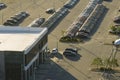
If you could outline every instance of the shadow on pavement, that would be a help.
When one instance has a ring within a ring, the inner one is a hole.
[[[63,55],[59,53],[58,53],[53,56],[57,57],[59,59],[63,59]]]
[[[34,80],[77,80],[74,76],[69,73],[60,66],[53,61],[49,58],[49,60],[48,58],[49,63],[45,63],[40,65],[36,73],[36,79]]]
[[[57,64],[56,63],[52,61],[52,65],[53,63],[52,67],[48,72],[46,76],[43,80],[77,80],[77,79],[65,70]]]
[[[80,47],[77,47],[73,44],[68,45],[74,48],[78,49],[78,51],[82,49],[83,49],[88,52],[90,53],[88,54],[94,55],[92,56],[98,57],[96,54],[86,48],[82,46],[78,45]],[[77,44],[76,43],[76,45],[77,45]]]
[[[54,53],[52,53],[48,56],[51,58],[55,57],[59,59],[63,59],[63,55],[60,53],[52,54]]]
[[[112,2],[114,0],[103,0],[107,2]]]

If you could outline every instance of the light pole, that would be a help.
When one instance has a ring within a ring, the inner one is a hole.
[[[1,10],[1,24],[3,24],[3,12]]]
[[[1,24],[3,24],[3,12],[1,10]],[[0,0],[1,3],[3,1],[1,0]]]
[[[55,0],[53,0],[53,8],[56,13],[55,4]]]

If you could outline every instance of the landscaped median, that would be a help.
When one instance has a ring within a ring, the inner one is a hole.
[[[112,25],[114,26],[110,26],[110,30],[109,33],[118,35],[119,33],[120,35],[120,25]]]
[[[110,71],[120,72],[120,68],[118,62],[118,60],[114,58],[110,58],[102,59],[98,57],[96,58],[95,58],[91,64],[91,68],[89,70],[97,72]]]
[[[64,37],[60,38],[60,40],[58,41],[63,42],[75,42],[73,43],[78,42],[83,42],[83,40],[75,37],[73,39],[71,36],[71,38],[67,36],[68,37]]]

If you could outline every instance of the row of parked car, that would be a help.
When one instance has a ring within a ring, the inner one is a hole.
[[[67,37],[71,37],[69,38],[74,37],[75,37],[76,34],[81,27],[85,21],[89,16],[92,12],[96,6],[101,0],[90,0],[87,6],[86,7],[78,17],[71,25],[67,30],[64,36]]]
[[[42,27],[46,27],[46,25],[48,29],[58,21],[70,11],[66,8],[63,7],[59,9],[52,15],[45,21],[46,22],[41,25]]]
[[[61,17],[64,17],[69,11],[69,9],[73,7],[79,0],[68,0],[64,5],[64,6],[60,8],[59,8],[56,12],[54,8],[50,8],[46,10],[46,13],[51,14],[52,14],[54,15],[52,15],[47,19],[45,23],[42,24],[42,27],[46,27],[47,26],[49,28],[53,25],[58,21],[61,19],[63,18]],[[53,14],[53,13],[54,13],[55,14]]]
[[[68,0],[64,5],[65,8],[69,8],[69,9],[73,7],[74,5],[75,7],[75,4],[80,0]]]
[[[77,33],[76,34],[77,37],[88,37],[93,30],[96,26],[97,23],[102,16],[105,11],[106,7],[101,4],[98,4],[94,10],[88,18],[84,23]]]
[[[0,10],[8,6],[5,5],[7,4],[1,3],[0,3]]]
[[[6,20],[3,24],[3,25],[8,26],[16,26],[17,25],[27,17],[29,16],[29,13],[27,12],[20,12],[16,14],[15,15],[10,17],[10,19]]]

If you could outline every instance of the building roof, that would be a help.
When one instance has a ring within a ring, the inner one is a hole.
[[[34,44],[36,44],[34,43],[47,33],[47,28],[40,28],[26,27],[22,27],[14,26],[15,27],[4,26],[6,27],[0,26],[0,51],[22,51],[26,50]]]

